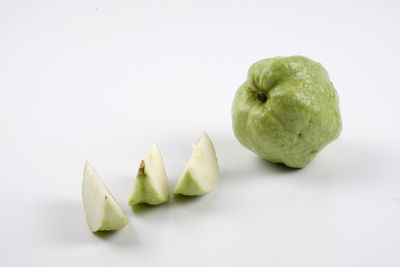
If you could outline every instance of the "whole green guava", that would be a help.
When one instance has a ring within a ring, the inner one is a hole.
[[[257,62],[249,68],[247,79],[236,92],[232,107],[232,118],[234,134],[241,144],[266,160],[277,163],[283,163],[290,167],[301,168],[307,165],[323,147],[338,137],[342,128],[341,116],[340,116],[338,95],[326,71],[321,64],[302,56],[293,56],[289,57],[277,57],[265,59]]]

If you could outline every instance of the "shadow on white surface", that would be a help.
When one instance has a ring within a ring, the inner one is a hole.
[[[192,204],[199,201],[199,199],[200,201],[202,196],[186,196],[179,194],[173,196],[173,200],[174,204],[178,205],[182,205],[183,206]]]
[[[129,249],[140,246],[140,241],[133,228],[130,221],[130,223],[123,228],[123,229],[116,231],[104,231],[93,233],[93,235],[109,244],[116,247],[125,248]]]
[[[263,159],[244,147],[237,141],[233,135],[229,136],[218,135],[211,137],[215,145],[220,168],[220,179],[244,179],[261,176],[270,177],[271,174],[278,175],[282,175],[293,174],[302,170],[298,169],[289,168],[282,164],[271,163]]]
[[[216,207],[215,199],[215,195],[213,193],[214,190],[203,196],[194,196],[172,195],[169,201],[161,205],[150,205],[143,203],[137,204],[131,207],[131,211],[135,216],[136,221],[140,216],[140,220],[152,220],[152,218],[158,218],[162,220],[166,219],[170,216],[178,220],[182,219],[186,219],[185,216],[186,212],[191,212],[192,210],[196,210],[196,213],[191,215],[193,219],[197,218],[201,218],[203,212],[208,213]],[[183,216],[182,218],[179,216]]]
[[[383,148],[372,146],[367,143],[364,144],[356,140],[352,140],[343,138],[339,138],[339,139],[330,144],[328,144],[304,170],[308,173],[312,173],[315,178],[316,182],[321,181],[331,181],[337,183],[343,183],[347,185],[352,183],[357,184],[361,184],[375,181],[381,175],[374,176],[373,172],[381,172],[382,167],[384,168],[382,159],[386,158],[382,149]]]
[[[147,214],[149,213],[156,212],[160,212],[160,210],[167,209],[169,208],[169,202],[159,205],[150,205],[145,203],[141,203],[131,206],[131,211],[137,215]]]
[[[159,205],[150,205],[145,203],[141,203],[131,206],[131,211],[137,215],[140,215],[155,212],[160,212],[160,210],[168,209],[172,209],[176,206],[184,206],[193,204],[197,202],[201,201],[202,196],[193,196],[175,195],[171,195],[171,196],[170,200],[166,203]]]
[[[317,155],[309,165],[302,169],[289,168],[282,164],[271,163],[261,158],[252,152],[241,146],[234,136],[224,136],[214,136],[213,139],[216,149],[220,167],[220,176],[221,182],[227,182],[231,183],[245,179],[249,182],[252,179],[277,179],[295,179],[298,183],[300,179],[305,183],[318,181],[323,183],[330,182],[334,180],[339,181],[344,178],[356,182],[365,182],[365,172],[371,173],[371,168],[365,168],[365,166],[376,166],[377,171],[384,155],[379,148],[364,145],[359,142],[343,138],[340,138],[329,144]]]

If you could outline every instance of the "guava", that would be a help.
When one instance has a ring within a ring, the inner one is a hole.
[[[152,205],[158,205],[169,201],[170,195],[170,188],[162,156],[157,144],[154,144],[149,150],[140,164],[137,174],[133,190],[129,201],[129,205],[134,205],[140,203],[146,203]]]
[[[174,194],[177,194],[189,196],[203,195],[211,191],[216,184],[219,172],[218,162],[214,146],[208,135],[204,132],[200,138],[196,145],[192,144],[193,151],[183,172],[174,190]]]
[[[288,57],[277,57],[265,59],[257,62],[250,67],[246,80],[237,91],[232,106],[232,123],[234,134],[242,145],[270,162],[281,163],[294,168],[301,168],[306,166],[326,145],[334,140],[340,135],[342,128],[342,122],[339,107],[338,95],[325,69],[321,64],[303,56],[292,56]]]
[[[88,161],[86,160],[82,185],[82,199],[87,221],[89,228],[92,232],[103,231],[118,230],[124,227],[129,221],[125,214],[113,196],[96,171]]]

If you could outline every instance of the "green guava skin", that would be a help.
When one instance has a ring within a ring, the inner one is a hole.
[[[176,189],[175,187],[174,193],[175,195],[180,194],[180,195],[193,196],[206,194],[209,191],[204,190],[193,177],[190,171],[186,171],[183,177],[183,181],[177,184]]]
[[[249,68],[247,79],[237,91],[232,106],[232,122],[234,134],[242,145],[265,159],[275,163],[282,163],[289,167],[298,168],[303,168],[328,144],[340,135],[342,127],[339,105],[338,95],[326,71],[321,64],[302,56],[291,56],[289,57],[277,57],[265,59],[257,62]]]
[[[159,195],[159,194],[154,187],[150,182],[146,174],[142,173],[138,173],[136,177],[136,183],[135,181],[134,191],[128,203],[128,204],[132,206],[141,203],[146,203],[150,205],[158,205],[163,203],[168,202],[170,195],[168,194],[167,196],[163,197]]]
[[[102,223],[97,230],[96,230],[92,232],[103,231],[119,230],[129,223],[129,222],[125,214],[119,214],[111,204],[106,199],[104,209],[104,217]]]

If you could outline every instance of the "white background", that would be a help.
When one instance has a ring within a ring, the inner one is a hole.
[[[239,2],[195,1],[26,1],[0,0],[0,7],[0,266],[325,266],[400,266],[400,212],[399,149],[400,1],[333,1],[329,3],[302,1],[247,1]],[[294,170],[265,162],[239,144],[234,137],[231,128],[230,110],[235,91],[244,80],[249,66],[262,58],[298,54],[305,55],[323,64],[328,70],[339,95],[344,128],[340,138],[329,145],[303,170]],[[215,143],[221,171],[217,187],[210,194],[188,200],[171,200],[168,204],[132,210],[127,204],[140,160],[153,143],[159,143],[172,189],[191,154],[190,142],[196,142],[204,129]],[[131,222],[123,230],[109,234],[92,235],[87,226],[81,202],[81,181],[85,159],[90,160],[125,211]]]

